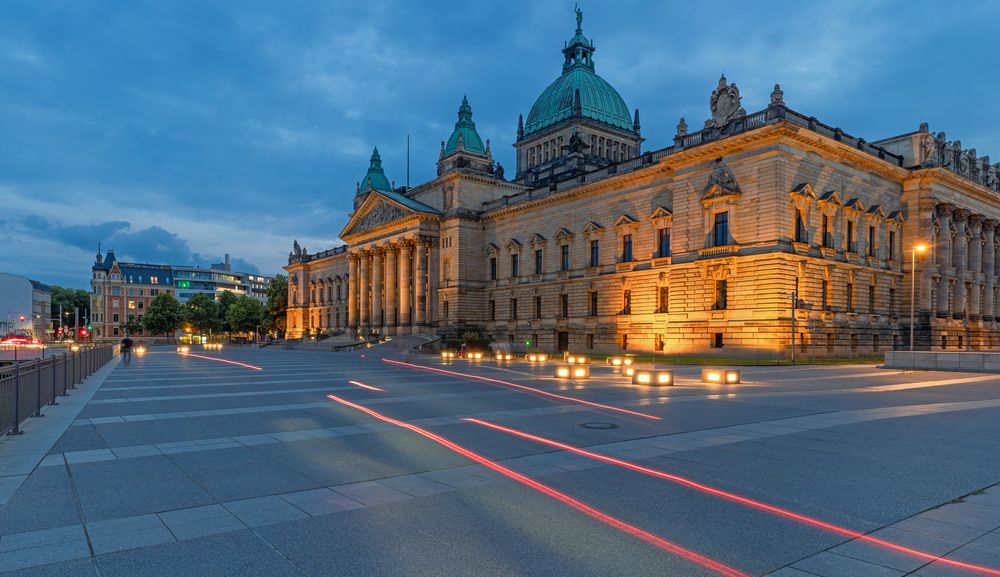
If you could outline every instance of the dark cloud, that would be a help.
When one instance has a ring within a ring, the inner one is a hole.
[[[104,249],[113,249],[120,260],[153,263],[202,266],[206,267],[223,261],[223,256],[202,255],[192,251],[187,241],[175,234],[157,225],[133,231],[128,221],[112,221],[89,225],[62,225],[38,215],[30,215],[21,221],[22,225],[52,240],[85,250],[96,251],[99,245]],[[260,273],[257,266],[241,258],[231,258],[233,269],[242,272]]]

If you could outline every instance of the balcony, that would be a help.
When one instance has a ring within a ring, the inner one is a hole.
[[[736,255],[739,252],[740,246],[735,244],[726,245],[699,249],[698,253],[700,258],[706,259],[709,258],[718,258]]]

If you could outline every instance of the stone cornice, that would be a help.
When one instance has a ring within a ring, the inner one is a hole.
[[[918,180],[923,184],[928,184],[940,183],[984,201],[994,204],[1000,204],[1000,193],[981,185],[941,167],[917,169],[910,171],[910,178]],[[940,202],[949,202],[954,199],[940,199]]]

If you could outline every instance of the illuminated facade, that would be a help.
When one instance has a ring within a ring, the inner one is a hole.
[[[1000,167],[921,125],[917,131],[871,143],[788,108],[777,84],[765,109],[747,114],[737,86],[722,78],[709,99],[709,119],[695,132],[681,118],[671,146],[644,152],[637,109],[632,115],[619,94],[595,73],[592,43],[583,35],[578,16],[577,31],[564,49],[563,74],[543,92],[517,130],[515,176],[509,181],[476,131],[469,102],[463,100],[453,135],[441,146],[437,178],[410,189],[390,187],[376,152],[355,197],[353,214],[340,236],[347,245],[312,255],[296,243],[289,257],[289,334],[294,337],[309,331],[459,335],[470,330],[531,348],[604,352],[632,351],[786,357],[791,354],[794,315],[796,352],[809,356],[860,356],[909,345],[912,247],[925,242],[931,250],[916,257],[915,341],[918,349],[982,348],[998,344],[1000,321],[997,302],[1000,230]]]
[[[264,302],[271,278],[249,273],[232,272],[228,254],[223,263],[214,264],[209,268],[122,262],[117,260],[113,251],[109,250],[106,255],[98,253],[92,269],[90,321],[93,327],[95,338],[112,338],[125,336],[122,326],[132,317],[140,320],[153,299],[160,294],[172,294],[179,302],[184,303],[196,294],[203,293],[215,299],[223,292],[250,296]],[[151,336],[144,331],[137,336]]]

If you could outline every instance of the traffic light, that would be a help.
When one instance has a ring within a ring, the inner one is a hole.
[[[89,331],[93,330],[92,329],[92,327],[91,323],[88,322],[86,325],[86,329]]]
[[[26,317],[24,315],[20,315],[19,318],[19,322],[24,322]]]
[[[87,328],[80,328],[79,331],[79,336],[80,338],[84,338],[88,337],[89,333],[89,329]]]

